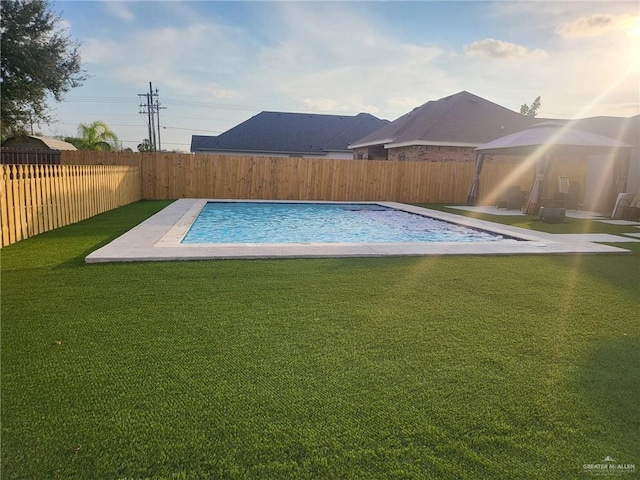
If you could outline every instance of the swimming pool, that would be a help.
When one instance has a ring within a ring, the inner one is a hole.
[[[360,202],[360,204],[379,205],[410,213],[501,235],[504,240],[482,241],[380,242],[290,243],[181,243],[185,236],[200,213],[208,202],[219,202],[232,203],[238,200],[216,199],[185,199],[177,200],[126,233],[87,255],[86,263],[145,261],[228,259],[307,258],[367,257],[429,255],[496,255],[590,253],[628,253],[627,250],[587,241],[577,241],[550,234],[512,226],[503,225],[478,219],[396,202]],[[239,200],[239,202],[265,203],[263,200]],[[291,201],[270,201],[266,203],[295,203]],[[314,202],[307,201],[298,203],[334,203],[338,202]]]
[[[182,240],[183,244],[240,244],[249,243],[272,244],[319,243],[387,243],[440,242],[486,242],[507,240],[505,236],[377,204],[361,203],[211,202],[207,202],[202,209]]]

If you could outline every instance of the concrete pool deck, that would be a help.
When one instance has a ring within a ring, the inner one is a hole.
[[[587,235],[554,235],[490,222],[395,202],[344,202],[377,204],[521,239],[489,242],[436,242],[414,243],[330,243],[278,244],[180,244],[181,240],[204,205],[209,201],[247,201],[242,200],[201,199],[179,199],[118,238],[88,255],[85,259],[87,263],[218,259],[346,257],[416,256],[435,255],[506,255],[529,254],[580,254],[629,253],[624,249],[598,244],[593,241],[620,242],[640,241],[633,238],[610,235],[591,238]],[[311,203],[287,201],[285,203]],[[321,203],[341,203],[337,202],[316,202]]]

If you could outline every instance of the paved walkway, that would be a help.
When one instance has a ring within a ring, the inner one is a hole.
[[[494,206],[449,206],[448,208],[474,212],[502,216],[523,216],[526,215],[517,209],[499,209]],[[565,215],[571,218],[584,219],[599,219],[608,218],[602,216],[602,214],[595,212],[576,210],[567,210]]]

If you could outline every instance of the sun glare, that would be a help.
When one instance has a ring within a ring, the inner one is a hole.
[[[625,29],[628,35],[633,38],[640,39],[640,16],[636,16],[636,17],[631,19],[629,23],[629,27]]]
[[[631,21],[629,26],[626,30],[627,35],[630,42],[629,54],[632,67],[636,69],[640,69],[640,16],[637,16]]]

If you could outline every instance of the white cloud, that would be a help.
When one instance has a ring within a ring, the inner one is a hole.
[[[82,48],[83,61],[96,65],[101,71],[101,75],[118,81],[143,85],[152,79],[185,95],[201,96],[201,100],[234,98],[238,96],[237,90],[224,84],[232,85],[238,72],[244,68],[246,60],[251,54],[248,46],[234,40],[239,32],[229,27],[212,24],[194,24],[184,27],[167,27],[154,29],[133,31],[124,38],[116,39],[93,38],[85,42]]]
[[[419,100],[412,96],[398,96],[390,98],[386,101],[387,105],[397,108],[397,107],[410,109],[420,104],[420,100]]]
[[[119,19],[127,23],[133,22],[136,18],[130,7],[130,4],[123,2],[107,0],[103,2],[104,9],[106,13]]]
[[[304,103],[307,108],[314,111],[326,112],[337,111],[341,105],[337,101],[328,99],[321,99],[305,98]]]
[[[292,100],[308,108],[324,111],[378,111],[385,106],[385,99],[392,97],[426,95],[432,85],[443,79],[442,71],[436,64],[445,51],[435,45],[420,45],[401,41],[386,34],[384,24],[370,14],[365,5],[353,4],[281,2],[273,4],[271,23],[279,25],[269,43],[261,48],[254,82],[271,89],[272,93]],[[317,18],[331,18],[331,22],[318,22]]]
[[[467,56],[474,57],[483,57],[499,59],[545,59],[548,55],[544,50],[538,49],[531,50],[523,46],[490,38],[480,41],[471,43],[464,46],[464,50]]]
[[[596,37],[601,36],[618,31],[631,30],[638,27],[640,20],[640,16],[636,16],[627,14],[615,15],[604,13],[598,13],[581,17],[573,21],[564,23],[556,28],[556,33],[562,37],[570,38],[583,37]]]
[[[69,32],[71,28],[71,23],[67,20],[62,18],[58,21],[57,26],[58,30],[62,32],[67,33]]]
[[[543,49],[547,56],[521,62],[492,62],[491,67],[483,70],[481,75],[477,75],[478,63],[484,56],[468,57],[469,66],[476,68],[476,72],[462,64],[447,71],[457,79],[468,75],[464,88],[490,99],[515,110],[523,103],[528,103],[538,95],[542,97],[541,115],[568,118],[574,116],[620,115],[626,116],[640,113],[638,86],[640,79],[640,43],[633,36],[639,29],[637,3],[611,0],[606,2],[569,1],[563,2],[495,2],[489,5],[489,20],[497,25],[510,25],[509,38],[526,38],[530,49]]]
[[[123,49],[121,44],[112,40],[104,39],[98,39],[94,38],[87,41],[81,46],[82,58],[83,62],[91,64],[113,64],[121,61],[125,59],[125,49]]]

